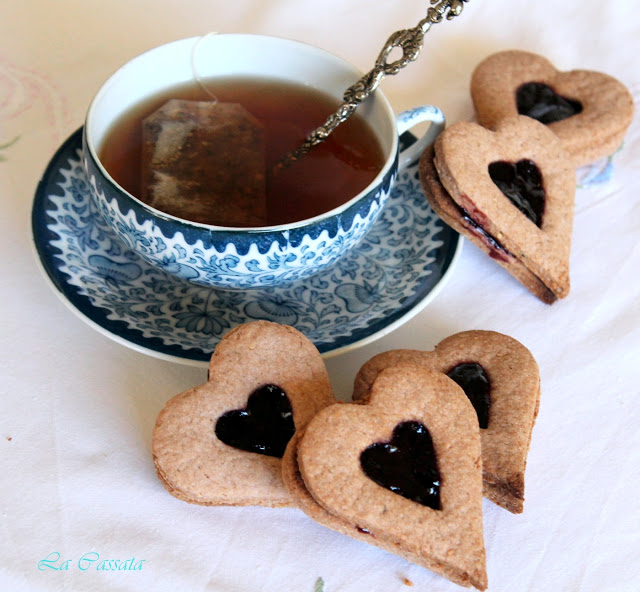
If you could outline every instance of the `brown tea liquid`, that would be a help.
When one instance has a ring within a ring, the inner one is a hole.
[[[267,178],[267,225],[274,225],[295,222],[321,214],[341,205],[362,191],[376,176],[384,164],[384,155],[377,137],[363,118],[356,114],[339,126],[326,140],[290,166]],[[226,78],[206,81],[206,88],[221,102],[241,103],[263,125],[265,133],[266,155],[266,170],[270,171],[290,151],[296,149],[313,130],[324,123],[327,117],[337,109],[338,101],[309,87],[286,82],[262,79]],[[141,166],[142,120],[172,98],[205,101],[212,97],[195,83],[170,89],[149,99],[121,117],[109,131],[102,147],[100,159],[115,181],[136,197],[141,197]]]

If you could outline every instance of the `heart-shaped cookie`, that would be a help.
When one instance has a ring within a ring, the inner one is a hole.
[[[291,499],[281,480],[281,457],[288,442],[296,430],[303,428],[320,409],[335,402],[325,365],[317,349],[303,334],[291,327],[265,321],[255,321],[232,330],[219,342],[211,359],[208,382],[171,398],[158,416],[153,435],[153,455],[158,476],[170,493],[182,500],[203,505],[249,505],[282,506],[291,505]]]
[[[299,506],[314,519],[324,525],[402,556],[462,585],[485,589],[487,585],[482,524],[482,483],[479,430],[474,410],[461,389],[445,375],[411,364],[399,364],[380,373],[373,384],[368,404],[336,404],[324,409],[315,416],[304,431],[290,441],[283,462],[283,479]],[[437,471],[425,470],[425,458],[430,458]]]
[[[575,171],[568,160],[559,140],[548,127],[526,116],[518,116],[514,118],[501,120],[493,131],[471,122],[458,122],[440,134],[433,149],[425,151],[420,160],[420,178],[427,198],[434,209],[443,220],[486,252],[544,302],[551,303],[569,293],[569,263],[576,182]]]
[[[627,88],[620,82],[607,74],[585,70],[559,71],[543,56],[523,51],[511,50],[497,53],[486,58],[474,70],[471,80],[471,94],[478,122],[485,127],[495,128],[501,120],[514,117],[519,114],[529,116],[549,125],[550,129],[559,137],[574,166],[580,166],[610,155],[618,149],[631,122],[634,110],[633,98]]]
[[[514,338],[496,332],[479,330],[458,333],[447,338],[438,344],[433,351],[393,350],[376,355],[361,367],[354,381],[353,400],[366,402],[370,396],[372,386],[379,373],[400,363],[412,363],[428,369],[446,374],[461,386],[474,406],[478,417],[482,447],[484,496],[515,514],[523,511],[526,462],[533,428],[538,411],[540,395],[540,382],[538,365],[530,351]]]

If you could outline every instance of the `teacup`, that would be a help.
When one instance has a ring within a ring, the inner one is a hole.
[[[357,195],[346,196],[343,205],[308,219],[276,226],[237,228],[201,224],[172,216],[151,207],[121,187],[104,167],[98,155],[112,125],[121,116],[149,97],[165,89],[191,81],[195,75],[204,79],[233,76],[272,78],[309,85],[341,99],[345,90],[363,75],[356,68],[337,56],[300,42],[274,37],[240,34],[219,34],[176,41],[153,49],[133,59],[113,74],[99,90],[88,109],[83,136],[83,160],[93,200],[109,225],[123,241],[149,263],[172,275],[205,286],[228,289],[241,289],[271,286],[308,277],[333,264],[361,240],[376,220],[391,191],[399,170],[412,163],[444,127],[444,116],[438,108],[427,105],[410,109],[396,116],[387,100],[379,89],[357,109],[374,131],[384,153],[384,164],[372,182]],[[425,133],[407,149],[399,151],[399,136],[421,122],[431,122]]]

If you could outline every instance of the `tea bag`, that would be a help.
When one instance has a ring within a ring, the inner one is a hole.
[[[143,121],[141,199],[155,208],[178,217],[201,223],[228,226],[260,226],[266,224],[266,175],[264,131],[262,125],[241,104],[233,103],[171,99]]]

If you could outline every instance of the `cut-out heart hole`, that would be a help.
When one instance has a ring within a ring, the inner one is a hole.
[[[532,160],[523,159],[515,163],[503,161],[490,162],[488,169],[491,179],[507,198],[525,215],[540,228],[545,208],[545,193],[542,176],[536,164]]]
[[[437,510],[441,509],[440,502],[440,475],[432,439],[428,430],[422,423],[415,421],[406,421],[398,424],[394,429],[391,440],[385,443],[375,443],[365,449],[360,456],[360,464],[365,474],[376,483],[408,499]]]
[[[252,393],[249,397],[246,408],[233,410],[225,413],[216,421],[215,434],[224,443],[239,449],[260,454],[281,458],[289,441],[295,432],[295,427],[291,405],[286,393],[276,385],[265,385]]]
[[[487,428],[489,423],[490,395],[491,386],[489,378],[481,365],[475,362],[465,362],[457,365],[447,372],[447,376],[456,382],[463,390],[471,402],[475,410],[478,417],[479,427],[483,429]]]
[[[563,97],[557,94],[554,89],[546,84],[537,82],[529,82],[521,85],[516,92],[516,101],[518,113],[530,117],[539,121],[544,124],[547,124],[565,119],[582,112],[582,105],[579,101]]]

